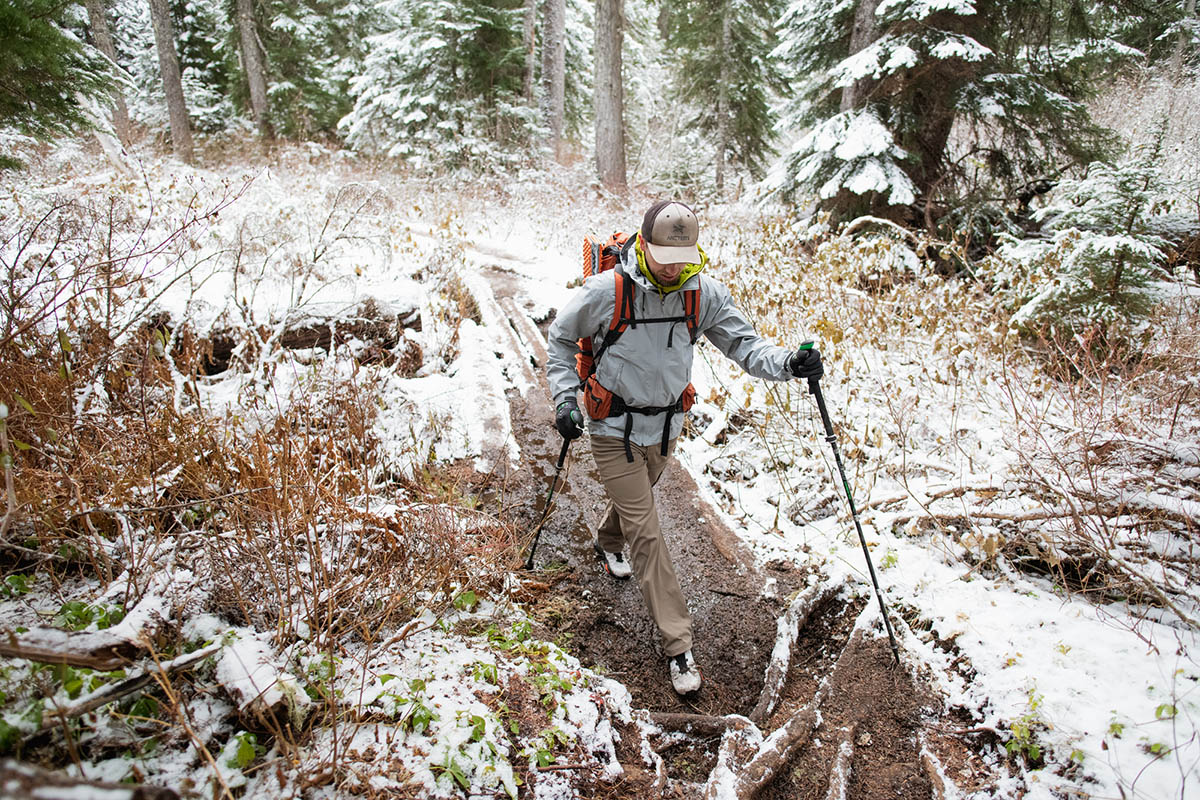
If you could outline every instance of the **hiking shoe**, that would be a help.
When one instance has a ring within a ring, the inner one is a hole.
[[[613,577],[619,579],[626,579],[630,577],[631,573],[631,569],[628,561],[626,561],[621,551],[613,552],[608,552],[601,547],[598,542],[594,542],[594,548],[597,555],[604,566],[605,570]]]
[[[702,683],[702,677],[700,669],[695,663],[690,650],[668,659],[671,679],[674,690],[681,695],[692,694],[700,690]]]

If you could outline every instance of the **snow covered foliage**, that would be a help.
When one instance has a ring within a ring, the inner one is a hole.
[[[269,95],[272,122],[275,130],[287,136],[311,136],[318,133],[331,135],[336,133],[339,120],[350,110],[349,80],[360,72],[369,36],[378,31],[381,20],[372,4],[332,2],[328,0],[275,0],[261,4],[263,19],[258,25],[270,72]]]
[[[1035,219],[1042,221],[1049,238],[1018,240],[1011,236],[984,268],[1005,286],[1004,293],[1017,308],[1010,323],[1021,331],[1037,331],[1048,325],[1075,333],[1097,328],[1114,335],[1137,334],[1137,323],[1147,317],[1157,297],[1166,241],[1150,232],[1156,199],[1163,194],[1163,180],[1154,163],[1156,152],[1151,150],[1116,165],[1093,162],[1083,179],[1063,181],[1056,189],[1051,203],[1035,213]]]
[[[537,112],[521,100],[521,7],[484,0],[385,0],[376,7],[386,18],[386,30],[371,38],[362,71],[350,81],[355,106],[340,124],[350,148],[406,161],[416,166],[437,163],[450,167],[478,170],[500,169],[526,159],[534,145],[538,122]]]
[[[787,104],[780,127],[794,138],[772,188],[787,198],[812,193],[841,215],[875,213],[916,222],[927,213],[935,220],[957,199],[988,186],[1007,193],[1072,161],[1087,161],[1105,150],[1105,133],[1091,122],[1083,102],[1101,67],[1138,53],[1058,10],[1049,2],[1002,3],[976,0],[796,0],[780,19],[782,44],[775,51],[797,78],[798,94]]]
[[[80,6],[44,0],[32,0],[21,4],[5,3],[0,9],[0,75],[0,132],[10,131],[44,140],[60,133],[92,125],[91,107],[94,102],[107,103],[111,83],[109,62],[75,33],[83,29],[85,16]],[[13,167],[18,162],[0,150],[0,169]]]
[[[687,122],[698,127],[715,142],[720,158],[746,169],[757,178],[764,172],[768,157],[773,153],[774,99],[786,89],[776,61],[769,56],[775,44],[774,22],[781,8],[778,0],[691,0],[673,7],[668,17],[668,52],[675,63],[674,74],[676,95],[694,109]]]

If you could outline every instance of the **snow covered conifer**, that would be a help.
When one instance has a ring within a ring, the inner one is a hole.
[[[92,124],[86,105],[91,99],[109,104],[109,66],[101,54],[81,41],[71,30],[83,30],[86,24],[83,7],[49,0],[27,0],[22,3],[0,3],[0,73],[5,77],[0,83],[0,127],[39,139],[47,139]],[[16,159],[0,154],[0,169],[18,166]]]
[[[676,63],[676,92],[697,110],[691,122],[714,139],[716,151],[716,189],[722,193],[727,162],[741,166],[760,178],[772,149],[775,120],[771,105],[773,96],[784,92],[783,78],[770,54],[775,44],[774,23],[781,9],[778,0],[686,0],[670,14],[668,43]]]
[[[1010,238],[988,266],[1006,287],[1007,295],[1019,306],[1010,323],[1019,330],[1062,329],[1074,333],[1096,328],[1108,337],[1137,335],[1137,324],[1148,316],[1157,297],[1160,265],[1165,261],[1165,241],[1150,232],[1149,220],[1157,198],[1163,195],[1163,179],[1154,164],[1158,152],[1151,146],[1116,166],[1097,162],[1090,165],[1084,179],[1064,181],[1056,188],[1052,202],[1035,214],[1050,235],[1049,239],[1019,240]]]
[[[844,217],[867,212],[926,226],[953,216],[961,200],[975,192],[997,191],[1014,200],[1029,183],[1059,174],[1067,163],[1086,163],[1111,151],[1108,133],[1093,123],[1083,102],[1101,76],[1100,67],[1140,53],[1104,35],[1093,7],[1072,4],[1069,9],[1041,0],[794,0],[781,19],[781,44],[776,51],[799,81],[799,92],[786,109],[782,127],[795,136],[774,187],[786,198],[814,194],[823,206]]]
[[[361,72],[350,81],[355,106],[339,123],[349,146],[362,151],[404,159],[415,164],[434,162],[453,167],[487,168],[500,166],[521,156],[533,139],[538,113],[524,102],[521,94],[524,59],[522,49],[523,7],[518,3],[499,4],[488,0],[383,0],[376,8],[387,16],[387,30],[371,38]]]

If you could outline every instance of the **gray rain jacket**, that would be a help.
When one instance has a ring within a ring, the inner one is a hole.
[[[623,249],[619,263],[633,284],[635,319],[683,316],[683,293],[701,286],[697,331],[753,377],[780,381],[792,379],[788,364],[792,352],[761,339],[734,304],[728,289],[719,280],[697,273],[679,289],[663,295],[638,269],[636,256],[631,245]],[[642,323],[626,329],[615,343],[603,352],[595,368],[600,384],[634,407],[660,407],[675,404],[691,379],[693,352],[685,323]],[[559,312],[548,333],[547,377],[555,405],[577,394],[581,383],[574,364],[580,338],[590,335],[597,350],[611,323],[616,302],[614,269],[590,277]],[[633,414],[630,441],[643,447],[656,446],[663,440],[664,416]],[[592,435],[624,437],[626,418],[622,415],[588,422]],[[674,414],[669,439],[677,438],[682,428],[684,414]]]

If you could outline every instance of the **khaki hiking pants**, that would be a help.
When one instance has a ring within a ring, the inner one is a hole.
[[[660,443],[646,448],[630,443],[635,463],[628,462],[623,441],[620,437],[591,436],[591,448],[600,477],[610,498],[603,521],[597,532],[597,542],[606,551],[618,553],[627,542],[632,567],[651,616],[659,629],[665,654],[671,658],[692,648],[692,622],[661,529],[651,489],[670,460],[676,441],[670,441],[666,457],[660,454]]]

